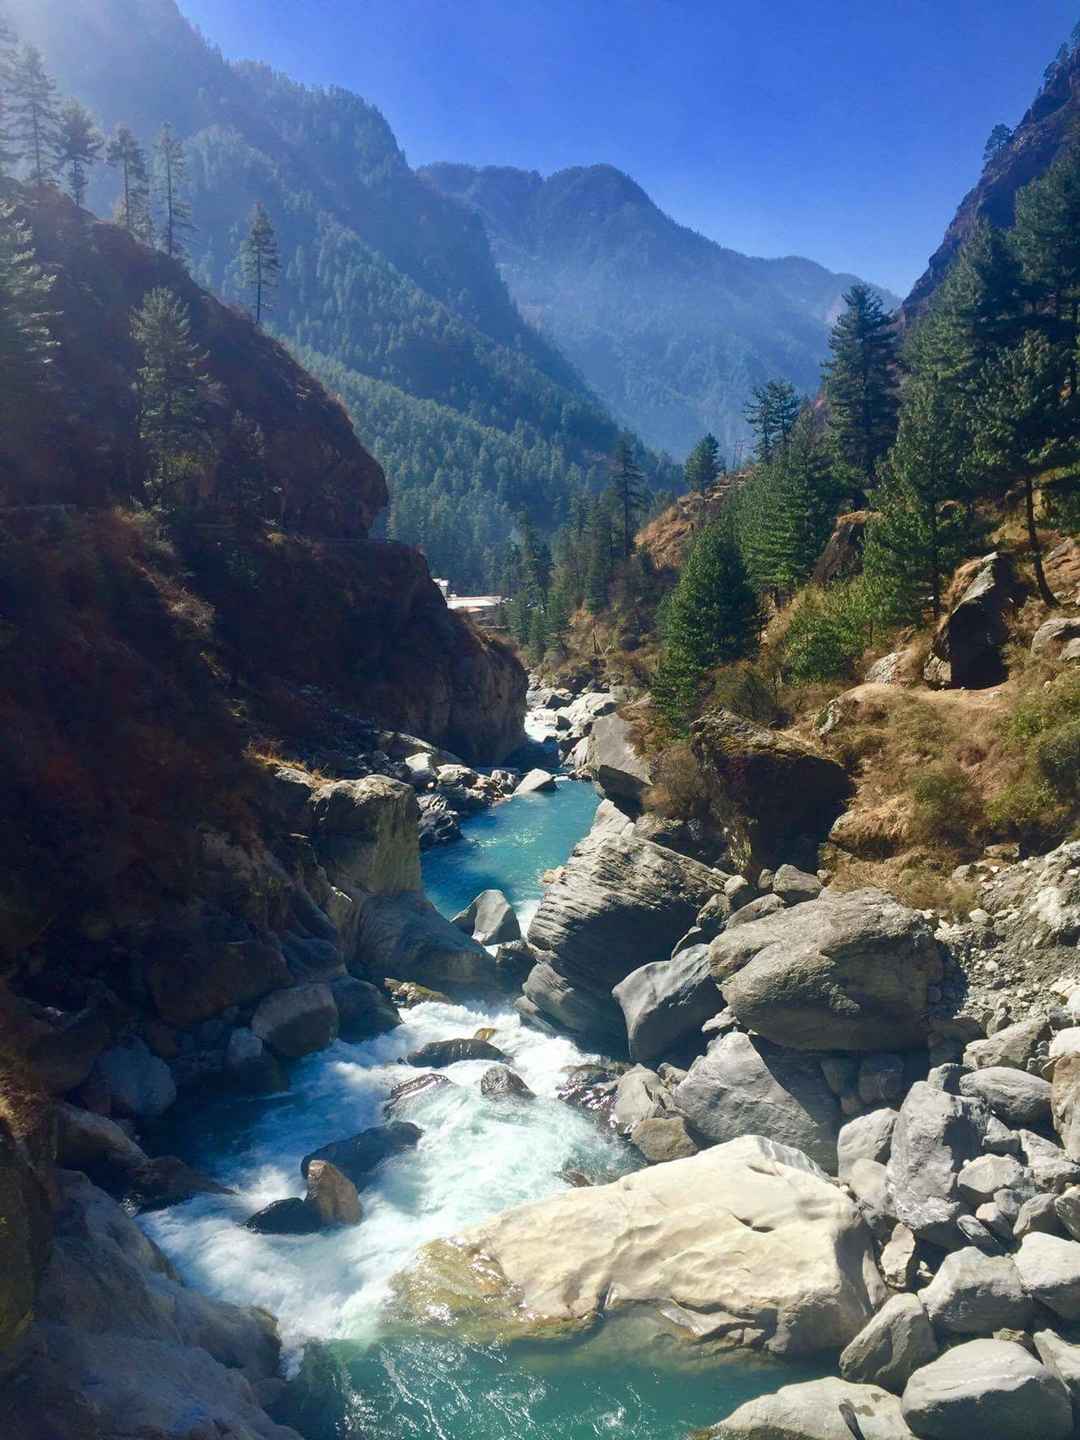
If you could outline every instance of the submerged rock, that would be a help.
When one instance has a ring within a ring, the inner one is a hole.
[[[310,1160],[307,1172],[307,1192],[304,1203],[316,1216],[322,1228],[356,1225],[361,1220],[361,1208],[356,1187],[338,1168],[327,1160]]]
[[[483,1060],[506,1062],[506,1055],[487,1040],[475,1037],[465,1037],[431,1042],[406,1056],[406,1061],[409,1065],[439,1069],[462,1061]]]
[[[858,1333],[885,1296],[869,1233],[853,1203],[802,1153],[751,1135],[688,1158],[650,1167],[606,1185],[573,1190],[498,1215],[453,1240],[430,1243],[396,1283],[399,1307],[414,1320],[436,1325],[459,1324],[476,1337],[570,1336],[622,1311],[651,1317],[657,1330],[733,1348],[760,1348],[791,1357],[844,1346]]]
[[[423,1133],[418,1127],[408,1122],[395,1121],[386,1125],[370,1128],[350,1138],[332,1142],[305,1156],[301,1162],[301,1173],[306,1179],[311,1163],[317,1160],[327,1161],[338,1169],[359,1189],[365,1185],[372,1171],[385,1161],[417,1146]]]
[[[317,1233],[322,1227],[322,1222],[318,1214],[306,1205],[301,1197],[291,1197],[273,1202],[251,1216],[245,1223],[245,1228],[259,1234],[301,1236]]]
[[[498,1101],[531,1100],[536,1098],[535,1094],[520,1076],[504,1065],[495,1065],[482,1076],[480,1087],[481,1093],[485,1098]]]

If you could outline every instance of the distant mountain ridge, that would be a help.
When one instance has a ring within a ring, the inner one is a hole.
[[[483,219],[501,274],[522,313],[562,350],[616,415],[654,445],[682,457],[707,428],[714,432],[729,455],[748,434],[741,412],[754,384],[781,376],[809,394],[817,390],[830,326],[855,275],[837,274],[803,258],[758,259],[724,247],[668,217],[633,179],[608,164],[566,169],[548,177],[514,168],[439,163],[418,170],[435,189],[472,207]],[[897,297],[881,290],[887,305],[896,305]]]

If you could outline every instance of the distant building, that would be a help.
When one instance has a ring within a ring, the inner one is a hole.
[[[449,600],[451,593],[451,586],[448,580],[433,577],[435,583],[443,594],[444,599]]]
[[[450,609],[467,615],[478,624],[493,628],[499,628],[501,624],[501,616],[504,599],[498,595],[448,597],[447,604]]]

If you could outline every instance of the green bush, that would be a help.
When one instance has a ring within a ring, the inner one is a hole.
[[[1044,734],[1037,743],[1035,753],[1036,763],[1039,771],[1056,796],[1074,800],[1080,798],[1080,719],[1068,721]]]
[[[785,676],[793,684],[812,684],[853,678],[858,662],[871,638],[872,629],[865,588],[859,580],[832,586],[828,591],[808,590],[793,605],[790,621],[782,643]]]
[[[767,727],[778,719],[780,713],[772,687],[764,676],[752,665],[741,665],[724,669],[718,673],[712,687],[708,703],[710,708],[722,708]]]
[[[1008,834],[1027,845],[1039,846],[1058,835],[1063,819],[1063,812],[1050,788],[1044,783],[1025,776],[1004,787],[987,805],[988,818],[995,832]]]
[[[929,845],[946,845],[957,848],[968,848],[979,842],[985,828],[985,815],[980,794],[970,776],[956,762],[943,762],[923,770],[915,779],[911,788],[913,807],[911,830],[914,840]]]

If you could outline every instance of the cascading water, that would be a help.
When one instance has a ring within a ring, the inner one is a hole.
[[[655,1369],[624,1361],[605,1339],[526,1353],[385,1327],[383,1307],[392,1279],[429,1239],[451,1234],[508,1207],[568,1188],[561,1172],[574,1167],[603,1180],[634,1167],[631,1151],[554,1097],[564,1067],[590,1059],[574,1043],[526,1028],[509,1005],[427,1003],[403,1012],[403,1026],[363,1045],[341,1042],[295,1066],[288,1094],[222,1101],[184,1120],[171,1142],[186,1158],[234,1189],[235,1195],[202,1197],[143,1217],[144,1225],[191,1283],[225,1299],[265,1306],[277,1315],[293,1359],[309,1339],[331,1340],[355,1387],[342,1440],[569,1440],[602,1435],[653,1440],[682,1440],[689,1429],[720,1418],[743,1399],[781,1382],[774,1366],[692,1363],[687,1356],[657,1357]],[[245,1230],[242,1221],[272,1200],[302,1193],[299,1163],[304,1153],[383,1121],[383,1104],[392,1087],[416,1076],[402,1057],[430,1040],[466,1036],[487,1025],[495,1030],[493,1041],[539,1098],[524,1106],[483,1100],[478,1089],[486,1062],[462,1062],[443,1072],[456,1084],[421,1097],[403,1115],[425,1132],[418,1148],[384,1163],[362,1195],[361,1225],[307,1237],[269,1237]],[[467,822],[464,840],[425,857],[425,884],[433,903],[450,916],[488,886],[503,889],[525,924],[540,900],[542,871],[562,862],[589,827],[598,801],[592,787],[561,778],[554,795],[519,796]]]

